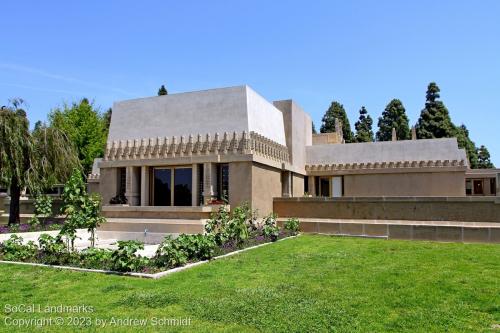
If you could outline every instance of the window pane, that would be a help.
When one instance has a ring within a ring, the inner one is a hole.
[[[171,169],[154,169],[154,206],[171,206]]]
[[[192,206],[192,168],[178,168],[174,170],[174,206]]]

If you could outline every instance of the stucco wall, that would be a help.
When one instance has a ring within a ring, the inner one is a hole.
[[[251,205],[252,197],[252,162],[230,162],[229,165],[229,203],[231,207],[235,207],[242,204],[243,202],[247,202]]]
[[[281,184],[281,170],[254,163],[252,166],[252,208],[258,210],[259,216],[267,215],[273,211],[273,198],[281,196],[282,185]]]
[[[301,107],[292,100],[284,100],[280,101],[274,101],[273,103],[283,114],[283,120],[285,128],[286,138],[286,144],[288,148],[290,157],[290,161],[294,168],[294,172],[299,172],[305,175],[306,151],[306,146],[310,146],[312,143],[312,121],[309,115],[303,111]]]
[[[109,204],[110,199],[115,196],[116,196],[117,192],[118,184],[118,168],[101,168],[100,171],[100,176],[99,191],[102,197],[102,203],[105,205]]]
[[[293,177],[293,189],[292,196],[295,197],[302,197],[304,194],[304,176],[300,175],[301,174],[294,173],[292,177]]]
[[[274,200],[274,212],[283,218],[289,217],[308,218],[349,219],[392,220],[431,221],[454,221],[477,222],[500,222],[500,202],[499,198],[483,197],[397,197],[385,198],[376,197],[372,198],[278,198]]]
[[[426,173],[396,173],[380,174],[344,175],[344,196],[350,197],[361,196],[465,196],[465,177],[464,172],[446,172],[432,173],[428,172]]]
[[[209,133],[213,135],[218,132],[221,136],[224,132],[230,133],[234,132],[253,131],[283,145],[286,145],[282,115],[279,110],[247,86],[232,87],[151,97],[115,102],[113,106],[113,114],[108,137],[108,143],[117,140],[130,140],[143,138],[170,137],[176,137]]]

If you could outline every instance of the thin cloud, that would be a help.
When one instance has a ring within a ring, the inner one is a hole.
[[[64,90],[56,89],[44,88],[33,86],[26,85],[22,84],[8,83],[0,82],[0,85],[13,87],[27,89],[46,92],[62,93],[66,94],[75,95],[79,95],[83,96],[86,95],[85,93],[73,91]]]
[[[118,88],[108,86],[93,82],[78,79],[57,74],[49,72],[39,69],[28,67],[15,64],[4,63],[0,63],[0,68],[4,69],[36,75],[52,79],[84,85],[89,87],[98,89],[112,91],[121,94],[130,96],[134,96],[134,94]]]

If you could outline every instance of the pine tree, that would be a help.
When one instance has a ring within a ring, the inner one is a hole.
[[[354,142],[354,135],[351,130],[350,124],[345,110],[342,104],[335,101],[333,101],[328,109],[322,119],[322,125],[320,129],[320,133],[330,133],[335,132],[335,119],[339,119],[342,123],[343,137],[346,143]]]
[[[164,85],[161,85],[161,86],[158,91],[158,96],[168,95],[168,92]]]
[[[360,113],[359,120],[355,124],[356,133],[355,138],[355,142],[374,142],[374,137],[372,129],[373,121],[364,106],[362,106],[359,112]]]
[[[378,121],[378,125],[379,129],[376,135],[378,141],[390,141],[392,138],[392,129],[395,128],[398,141],[399,140],[405,140],[410,139],[411,135],[410,132],[409,121],[404,107],[402,103],[399,99],[392,99],[386,107]]]
[[[487,148],[483,145],[481,145],[481,147],[477,150],[478,160],[478,166],[476,166],[480,169],[485,169],[494,168],[494,166],[490,159],[490,154]]]
[[[456,134],[456,129],[451,120],[448,110],[442,101],[438,100],[440,97],[440,90],[436,83],[432,82],[427,87],[425,108],[421,112],[421,114],[416,126],[417,135],[419,139],[444,138],[454,137]]]
[[[471,140],[469,136],[469,132],[465,125],[461,124],[463,125],[456,127],[456,136],[459,148],[465,149],[469,163],[469,167],[473,169],[478,168],[478,154],[477,149],[475,143]]]

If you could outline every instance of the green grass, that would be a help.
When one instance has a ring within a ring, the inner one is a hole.
[[[5,326],[4,304],[78,305],[83,304],[95,307],[92,318],[110,319],[114,318],[190,317],[192,325],[188,327],[148,327],[139,331],[155,331],[294,332],[330,331],[346,332],[457,331],[489,331],[493,325],[500,323],[500,246],[491,244],[465,244],[400,241],[304,235],[297,238],[280,242],[197,267],[157,280],[152,280],[1,264],[0,269],[0,330],[13,333],[17,330]],[[11,318],[50,317],[50,314],[12,314]],[[49,331],[69,332],[73,328],[52,326]],[[131,327],[113,327],[103,331],[132,331]],[[96,331],[95,326],[79,331]],[[27,332],[33,329],[20,328],[18,332]]]

